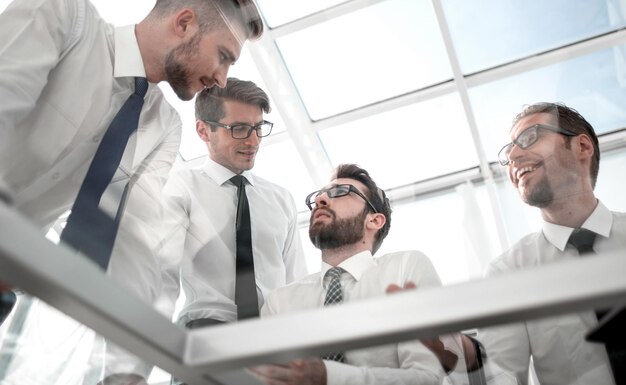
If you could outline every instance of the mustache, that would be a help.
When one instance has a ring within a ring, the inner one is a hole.
[[[334,219],[336,216],[335,212],[331,209],[324,207],[316,207],[312,212],[310,219],[310,222],[311,224],[316,215],[319,210],[323,210],[325,212]]]

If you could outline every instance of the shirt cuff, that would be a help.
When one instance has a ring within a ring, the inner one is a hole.
[[[357,384],[361,382],[358,381],[360,370],[359,368],[354,366],[330,360],[323,360],[326,367],[327,379],[327,385],[344,385]]]

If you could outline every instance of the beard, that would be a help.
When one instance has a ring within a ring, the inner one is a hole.
[[[328,224],[321,223],[311,224],[309,228],[309,237],[314,246],[319,249],[334,249],[359,242],[363,238],[364,232],[364,222],[365,218],[368,213],[368,209],[366,207],[361,213],[350,218],[340,219],[336,219],[335,212],[329,209],[325,209],[331,216],[332,221]]]
[[[542,179],[531,189],[525,193],[522,197],[523,201],[529,205],[534,207],[543,208],[549,206],[554,199],[554,193],[547,176],[544,175]]]
[[[188,42],[180,44],[180,45],[169,52],[166,57],[164,67],[166,78],[171,87],[179,99],[186,101],[190,100],[195,96],[189,92],[189,72],[183,63],[196,55],[198,49],[201,36],[198,31]]]

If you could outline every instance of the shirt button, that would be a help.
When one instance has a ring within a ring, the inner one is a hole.
[[[60,174],[59,172],[54,172],[52,175],[52,179],[55,180],[59,178]]]
[[[96,143],[100,141],[101,139],[102,138],[98,135],[97,135],[93,137],[93,142],[97,142]]]

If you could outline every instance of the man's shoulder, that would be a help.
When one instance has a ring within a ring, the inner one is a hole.
[[[532,251],[537,249],[539,242],[546,239],[541,231],[537,231],[526,235],[516,242],[512,246],[490,262],[487,269],[488,274],[492,274],[496,271],[507,270],[512,270],[527,267]]]
[[[425,264],[423,263],[431,264],[431,260],[423,253],[417,250],[404,250],[384,254],[375,258],[376,264],[381,267],[389,265],[402,264],[412,263],[419,264]]]
[[[278,197],[280,202],[295,202],[293,196],[290,191],[286,188],[274,182],[268,180],[260,176],[255,173],[253,173],[255,188],[261,192],[263,196],[267,198],[274,197]]]

